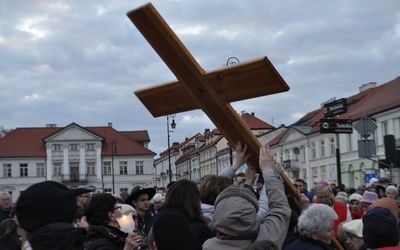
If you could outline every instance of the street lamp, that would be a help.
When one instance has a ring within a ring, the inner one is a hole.
[[[112,148],[111,147],[112,163],[112,192],[114,195],[115,191],[114,176],[114,154],[116,154],[118,149],[116,145],[119,142],[115,139],[113,139],[111,144]]]
[[[173,118],[172,119],[171,128],[174,129],[176,128],[176,124],[174,118],[177,115],[175,114],[170,114],[172,115],[167,115],[167,129],[168,147],[168,161],[169,167],[168,165],[169,173],[169,179],[170,183],[172,182],[172,178],[171,163],[171,157],[170,140],[170,132],[174,132],[172,131],[170,131],[169,124],[169,117]]]

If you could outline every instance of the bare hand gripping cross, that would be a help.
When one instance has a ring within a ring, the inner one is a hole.
[[[248,145],[248,151],[251,155],[249,161],[260,172],[258,165],[258,158],[259,150],[262,145],[232,107],[230,102],[283,92],[289,90],[288,86],[271,63],[266,57],[207,72],[201,67],[156,10],[151,3],[149,3],[127,13],[129,18],[176,76],[178,80],[135,91],[137,96],[151,113],[155,117],[197,109],[202,109],[222,133],[231,145],[235,145],[239,141]],[[298,192],[288,177],[282,172],[285,183],[294,197],[298,197]]]

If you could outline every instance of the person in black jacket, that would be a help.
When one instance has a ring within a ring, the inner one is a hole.
[[[72,223],[76,213],[77,207],[74,194],[67,187],[60,183],[53,181],[44,181],[33,185],[22,191],[18,199],[15,207],[16,217],[16,221],[22,228],[28,232],[27,237],[27,241],[33,250],[48,249],[53,249],[78,250],[84,249],[84,238],[87,230],[80,228],[75,228]]]
[[[117,218],[121,217],[121,207],[117,202],[116,198],[109,194],[105,193],[101,193],[93,196],[89,202],[85,207],[85,212],[89,226],[85,250],[119,250],[126,249],[135,250],[140,248],[144,243],[143,237],[135,233],[125,233],[120,230]]]
[[[196,183],[189,180],[183,179],[178,181],[171,186],[167,193],[166,198],[164,202],[164,206],[161,210],[158,216],[163,216],[164,213],[179,213],[188,219],[190,229],[193,234],[195,241],[195,246],[194,250],[198,250],[202,249],[202,245],[208,238],[212,237],[211,231],[208,225],[207,226],[208,220],[205,216],[204,218],[201,208],[201,204],[200,193]],[[155,234],[154,237],[156,240],[158,235]]]

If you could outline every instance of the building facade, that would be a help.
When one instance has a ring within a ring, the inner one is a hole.
[[[49,180],[60,182],[71,188],[86,187],[96,192],[120,193],[124,191],[130,191],[135,185],[150,186],[154,185],[153,174],[153,158],[155,153],[147,148],[150,140],[147,131],[118,131],[113,128],[111,123],[104,127],[82,127],[77,124],[73,123],[65,127],[57,127],[53,123],[41,128],[18,128],[0,139],[0,165],[3,169],[0,173],[0,191],[6,191],[12,194],[12,201],[15,202],[21,192],[34,183]]]
[[[334,118],[341,119],[352,119],[353,127],[364,117],[373,120],[377,128],[369,137],[373,142],[376,153],[368,158],[360,157],[358,144],[365,139],[355,130],[349,134],[340,133],[334,134],[321,133],[319,121],[324,117],[323,103],[321,108],[310,112],[303,117],[270,142],[271,148],[282,165],[289,178],[293,180],[300,178],[305,179],[311,188],[315,182],[326,180],[332,183],[338,183],[338,174],[341,178],[341,183],[349,187],[356,187],[360,185],[368,184],[369,179],[374,176],[389,178],[392,182],[400,183],[399,165],[395,165],[391,168],[379,168],[380,163],[385,159],[384,135],[394,135],[399,151],[400,143],[400,77],[378,87],[374,82],[360,86],[358,94],[345,98],[348,111]],[[340,167],[338,170],[338,162]]]

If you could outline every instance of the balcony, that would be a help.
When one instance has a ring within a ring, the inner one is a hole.
[[[292,159],[294,160],[287,160],[283,161],[283,166],[282,166],[285,171],[299,171],[300,167],[300,160],[296,159]]]
[[[87,174],[72,174],[68,175],[64,174],[62,176],[62,183],[87,183],[88,181]]]

